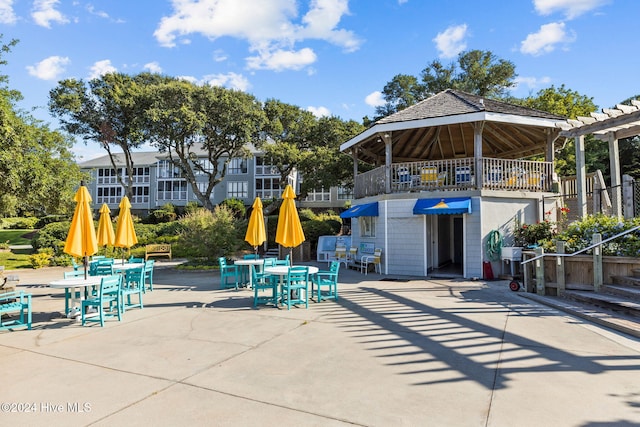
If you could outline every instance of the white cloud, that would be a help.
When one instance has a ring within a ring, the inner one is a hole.
[[[12,24],[16,22],[17,18],[14,13],[12,5],[13,5],[13,0],[0,0],[0,24]]]
[[[534,0],[534,6],[537,12],[542,15],[549,15],[555,12],[560,12],[564,13],[567,19],[572,19],[578,16],[595,9],[610,2],[610,0]]]
[[[228,58],[224,51],[219,49],[218,49],[213,52],[213,58],[215,62],[223,62],[227,60]]]
[[[400,5],[404,4],[408,2],[408,0],[398,0],[398,4]]]
[[[365,97],[365,103],[368,105],[372,107],[376,107],[385,105],[386,101],[385,101],[381,92],[379,91],[375,91]]]
[[[567,44],[575,41],[575,33],[568,34],[565,30],[565,22],[556,22],[542,25],[537,33],[533,33],[528,35],[525,40],[521,42],[520,52],[524,54],[530,54],[535,56],[551,52],[555,49],[558,44]]]
[[[61,24],[65,24],[70,21],[59,11],[55,9],[60,0],[35,0],[34,3],[31,15],[36,24],[43,27],[51,28],[51,22],[55,22]]]
[[[92,79],[101,77],[102,75],[114,72],[117,72],[117,68],[113,67],[110,60],[102,60],[94,63],[90,68],[91,72],[88,77],[88,79]]]
[[[539,78],[537,77],[529,77],[519,76],[514,79],[515,87],[512,89],[519,89],[522,85],[530,89],[535,89],[540,88],[543,86],[548,86],[551,82],[551,78],[547,76]]]
[[[304,48],[298,51],[291,51],[279,50],[271,51],[267,50],[262,52],[258,56],[246,57],[247,64],[250,69],[268,69],[276,71],[282,71],[288,69],[299,70],[315,62],[317,58],[316,54],[310,48]]]
[[[158,62],[154,61],[149,63],[148,63],[143,66],[144,69],[147,70],[152,73],[162,73],[162,69],[159,64]]]
[[[247,91],[251,86],[248,80],[243,76],[236,73],[230,72],[226,74],[217,74],[204,76],[200,83],[205,83],[214,86],[223,86],[231,89],[235,89],[243,91]]]
[[[346,51],[350,52],[358,49],[362,42],[350,31],[338,28],[341,17],[348,14],[348,0],[308,0],[309,10],[299,19],[298,0],[274,0],[258,2],[251,0],[172,0],[174,13],[161,19],[154,34],[160,44],[170,48],[190,34],[198,34],[213,39],[226,36],[246,40],[249,44],[249,51],[256,54],[247,58],[249,67],[257,69],[299,69],[317,60],[316,54],[308,47],[296,47],[296,45],[310,39],[323,40],[341,47]]]
[[[433,39],[439,52],[439,56],[443,58],[450,58],[454,57],[464,50],[467,46],[464,40],[467,34],[467,25],[465,24],[456,26],[452,26],[448,28],[443,32],[437,34],[437,36]]]
[[[314,116],[319,118],[322,117],[326,117],[331,116],[331,113],[329,109],[325,107],[321,106],[317,107],[309,106],[308,108],[307,106],[307,111],[311,112]]]
[[[26,69],[28,70],[29,74],[43,80],[56,80],[65,72],[65,67],[70,61],[69,57],[51,56],[39,62],[32,66],[27,66]]]

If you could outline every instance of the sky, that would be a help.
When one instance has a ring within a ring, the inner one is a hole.
[[[25,98],[17,105],[57,130],[59,123],[47,110],[49,92],[62,78],[90,79],[114,71],[135,75],[146,70],[187,79],[200,84],[219,85],[251,93],[262,101],[273,98],[309,110],[318,116],[332,115],[361,122],[364,116],[374,117],[376,106],[382,104],[381,90],[397,74],[417,75],[435,59],[450,65],[463,50],[485,50],[515,64],[517,86],[510,91],[513,96],[526,97],[552,85],[565,87],[592,98],[599,108],[608,108],[640,93],[640,60],[637,28],[640,15],[640,0],[458,0],[445,2],[432,0],[13,0],[0,0],[0,33],[4,44],[15,38],[20,42],[2,58],[9,63],[0,69],[0,73],[9,76],[9,87],[20,91]],[[73,147],[79,161],[88,160],[105,153],[80,142]]]

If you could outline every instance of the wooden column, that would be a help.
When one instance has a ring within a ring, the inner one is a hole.
[[[352,150],[353,167],[354,183],[356,178],[356,177],[358,174],[358,151],[357,147],[353,147]]]
[[[579,219],[586,217],[587,213],[586,181],[585,151],[584,148],[584,137],[583,135],[575,137],[576,167],[577,200],[577,208],[578,210],[577,215]]]
[[[474,157],[475,163],[474,165],[475,169],[474,173],[475,177],[475,184],[478,189],[482,188],[483,184],[482,149],[482,134],[483,130],[484,122],[473,122],[474,134]]]
[[[390,131],[381,135],[381,137],[385,145],[385,193],[391,193],[392,173],[392,143]]]
[[[634,179],[630,176],[625,174],[622,178],[623,178],[622,184],[623,190],[624,212],[624,216],[626,219],[635,218],[634,205]]]
[[[607,135],[607,139],[609,146],[610,169],[612,192],[613,215],[622,218],[621,186],[622,183],[621,178],[618,141],[613,132],[609,132]]]
[[[594,284],[594,292],[600,292],[603,284],[603,278],[602,255],[602,246],[597,246],[593,248],[593,262]],[[592,243],[594,244],[602,242],[602,236],[598,233],[593,234]]]

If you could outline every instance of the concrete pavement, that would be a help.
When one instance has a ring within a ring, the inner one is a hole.
[[[339,302],[310,303],[309,309],[252,308],[251,290],[220,290],[217,273],[175,270],[168,263],[158,262],[154,291],[144,295],[145,308],[126,311],[122,322],[110,320],[103,329],[97,324],[85,327],[61,316],[64,304],[61,291],[45,287],[48,281],[62,277],[62,269],[20,271],[20,288],[33,294],[34,324],[32,331],[0,332],[1,424],[16,426],[144,425],[287,426],[583,426],[640,426],[640,341],[596,326],[526,299],[508,290],[506,281],[493,282],[391,277],[340,270]]]

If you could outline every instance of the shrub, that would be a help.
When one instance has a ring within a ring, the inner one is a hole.
[[[33,229],[38,222],[38,218],[32,217],[25,217],[21,218],[17,218],[5,219],[3,222],[5,227],[11,229]]]
[[[68,217],[63,215],[48,215],[43,217],[38,219],[38,220],[34,226],[34,228],[40,229],[44,227],[49,224],[56,222],[61,222],[68,221]]]
[[[186,215],[180,220],[182,230],[179,235],[178,242],[187,257],[192,258],[203,258],[214,259],[221,256],[226,256],[235,252],[241,243],[238,233],[234,216],[231,210],[223,205],[219,205],[212,212],[205,209],[201,209]]]
[[[167,203],[160,208],[151,212],[147,218],[147,222],[154,224],[169,222],[177,220],[176,210],[174,205],[170,203]]]
[[[566,242],[565,245],[567,252],[576,252],[590,246],[592,243],[593,234],[598,233],[602,234],[602,240],[605,240],[627,230],[640,225],[640,218],[627,219],[622,221],[617,218],[600,214],[588,216],[581,220],[575,221],[567,226],[565,231],[558,235],[558,239]],[[602,245],[602,251],[603,255],[627,256],[640,256],[640,240],[639,233],[637,232],[620,237]]]
[[[64,246],[64,241],[65,241],[69,230],[70,224],[69,222],[55,222],[47,225],[40,229],[32,240],[32,245],[35,250],[41,250],[39,249],[49,248],[53,251],[53,255],[57,255],[62,254]]]
[[[235,218],[240,219],[246,217],[246,208],[243,202],[237,199],[226,199],[219,205],[226,207],[231,211]]]
[[[325,235],[331,235],[335,234],[331,226],[328,222],[325,221],[315,220],[308,221],[302,222],[302,225],[305,236],[306,241],[311,245],[312,250],[315,250],[320,236]]]
[[[50,248],[46,248],[40,250],[34,254],[29,256],[29,260],[34,269],[45,267],[50,265],[50,261],[53,256],[53,250],[49,249]]]

